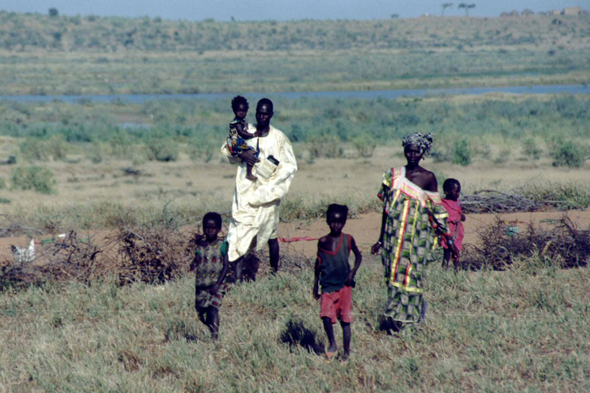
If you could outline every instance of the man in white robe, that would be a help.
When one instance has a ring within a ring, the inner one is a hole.
[[[254,137],[246,141],[248,145],[259,150],[258,160],[251,150],[246,150],[237,157],[233,157],[224,143],[221,152],[227,156],[231,164],[238,164],[236,179],[236,186],[232,203],[232,217],[229,227],[227,240],[229,244],[228,255],[229,262],[235,262],[235,277],[237,281],[241,281],[242,275],[242,262],[245,256],[255,247],[258,252],[268,243],[271,268],[275,273],[278,269],[279,261],[278,226],[279,220],[279,207],[281,198],[286,195],[297,168],[297,164],[290,141],[281,131],[271,126],[270,121],[274,113],[272,101],[264,98],[258,102],[256,110],[257,125],[248,125],[248,132],[255,130]],[[280,163],[268,179],[255,172],[259,180],[253,181],[246,179],[247,167],[247,161],[258,167],[271,155]]]

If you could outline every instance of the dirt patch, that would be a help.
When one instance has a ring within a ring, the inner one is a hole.
[[[548,227],[557,223],[564,213],[560,212],[535,212],[531,213],[491,214],[469,214],[465,223],[465,235],[464,244],[478,244],[478,232],[484,227],[495,224],[497,217],[510,224],[519,228],[519,231],[524,232],[531,221],[540,227]],[[378,238],[381,220],[381,215],[377,213],[362,214],[355,219],[349,219],[344,231],[353,235],[360,249],[364,254],[368,254],[371,246]],[[310,239],[316,239],[328,233],[328,228],[324,220],[310,220],[308,221],[294,221],[280,224],[279,233],[282,238],[289,239],[300,237],[306,237]],[[317,240],[301,240],[294,242],[285,242],[281,243],[282,252],[314,259],[317,247]],[[12,261],[11,245],[26,247],[29,241],[25,235],[17,237],[0,238],[0,265],[6,264]],[[583,229],[590,227],[590,211],[569,211],[568,216],[578,228]],[[92,236],[93,242],[99,246],[109,238],[115,231],[105,230],[79,236]],[[42,240],[51,238],[51,236],[36,237],[37,243],[36,251],[38,255],[43,255],[44,250],[48,249],[50,245],[41,244]],[[195,231],[194,226],[184,230]]]

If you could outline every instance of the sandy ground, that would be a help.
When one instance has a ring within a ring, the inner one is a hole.
[[[531,222],[543,226],[548,226],[563,216],[564,212],[538,212],[534,213],[520,213],[496,215],[492,214],[469,214],[465,223],[465,235],[464,244],[478,244],[478,229],[493,223],[499,218],[508,223],[515,223],[521,233],[525,231],[527,225]],[[369,254],[371,245],[378,239],[381,217],[377,212],[361,215],[357,218],[348,220],[344,232],[353,235],[361,251],[365,254]],[[296,221],[280,224],[279,233],[282,238],[289,239],[300,237],[306,237],[316,239],[328,233],[327,224],[322,220],[315,220],[311,221]],[[294,253],[311,259],[315,255],[317,244],[315,240],[284,242],[280,245],[282,253]],[[0,261],[12,261],[11,244],[20,247],[27,247],[29,240],[25,235],[20,237],[0,238]],[[590,211],[571,211],[566,214],[579,228],[584,229],[590,227]],[[104,243],[110,232],[105,230],[94,234],[94,241],[98,244]],[[41,237],[37,241],[37,253],[41,255],[45,246],[41,244]],[[88,234],[80,234],[79,237],[86,237]]]

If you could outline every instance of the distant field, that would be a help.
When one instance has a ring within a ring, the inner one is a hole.
[[[238,22],[233,23],[160,21],[147,19],[58,17],[0,13],[0,95],[27,94],[112,94],[306,91],[387,89],[588,83],[590,72],[589,16],[565,17],[538,16],[515,18],[428,18],[370,21]]]
[[[423,164],[435,172],[441,183],[448,177],[458,177],[467,193],[489,188],[506,191],[524,185],[521,191],[548,200],[558,200],[561,208],[585,208],[590,206],[590,190],[587,185],[590,102],[587,96],[517,96],[492,94],[478,97],[442,97],[392,100],[288,99],[276,101],[274,124],[285,132],[293,142],[300,168],[290,193],[281,206],[284,219],[304,219],[321,217],[328,203],[349,203],[354,213],[378,210],[376,195],[383,171],[391,166],[404,164],[400,142],[402,136],[415,131],[432,132],[436,138],[432,157]],[[108,228],[126,219],[131,223],[148,222],[167,214],[176,216],[184,223],[194,223],[207,210],[229,212],[236,170],[220,156],[219,149],[226,135],[231,112],[226,101],[156,101],[138,105],[120,103],[98,104],[82,101],[71,105],[60,102],[0,105],[1,132],[0,155],[5,161],[12,154],[20,165],[6,166],[0,181],[5,186],[0,191],[0,212],[9,215],[1,221],[6,225],[17,219],[39,228]],[[44,168],[29,180],[26,170],[33,167]],[[43,194],[22,188],[38,188]]]

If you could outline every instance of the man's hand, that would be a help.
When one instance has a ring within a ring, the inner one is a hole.
[[[209,294],[215,295],[219,290],[220,286],[216,284],[212,286],[208,289]]]
[[[465,214],[462,214],[461,217],[461,221],[466,221],[466,217]]]
[[[380,249],[382,245],[381,242],[377,242],[372,246],[371,251],[373,255],[377,255],[378,254]]]
[[[260,160],[254,156],[253,151],[249,149],[242,151],[242,152],[239,156],[243,161],[250,165],[254,165],[258,162],[260,162]]]

